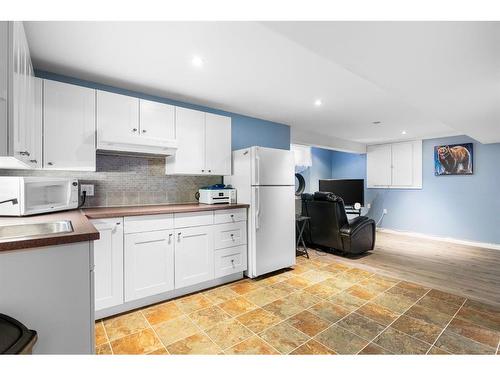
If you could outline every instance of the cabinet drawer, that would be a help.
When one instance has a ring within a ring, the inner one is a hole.
[[[215,269],[214,274],[215,278],[221,277],[235,273],[245,271],[247,268],[247,246],[245,245],[238,246],[224,249],[216,250],[214,253],[214,261]]]
[[[242,245],[247,243],[247,231],[246,229],[247,225],[246,221],[239,221],[241,222],[226,224],[221,224],[214,226],[215,240],[215,249],[219,249],[236,246]]]
[[[126,217],[124,219],[124,231],[126,234],[131,233],[136,233],[153,231],[162,230],[173,229],[173,214],[160,214],[158,215],[132,216]]]
[[[191,227],[196,226],[209,225],[213,224],[213,211],[207,212],[200,212],[178,213],[174,214],[174,227],[176,228]]]
[[[235,209],[219,210],[215,211],[215,217],[214,215],[215,224],[230,223],[236,222],[243,221],[247,220],[246,208],[241,208],[239,209]]]

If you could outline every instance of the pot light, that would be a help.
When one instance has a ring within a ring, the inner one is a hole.
[[[407,133],[407,132],[403,130],[401,133],[402,135],[406,135]]]
[[[202,58],[198,56],[194,56],[191,61],[191,64],[196,67],[202,67],[203,65],[203,60]]]
[[[317,107],[321,106],[322,104],[322,103],[321,99],[317,99],[314,101],[314,105]]]

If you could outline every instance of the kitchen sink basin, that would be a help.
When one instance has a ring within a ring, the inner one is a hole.
[[[54,234],[66,233],[73,232],[71,221],[67,220],[62,221],[44,222],[39,223],[8,225],[0,225],[0,239],[19,238],[40,236]]]

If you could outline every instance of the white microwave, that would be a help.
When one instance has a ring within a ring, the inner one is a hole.
[[[78,207],[78,180],[70,178],[30,177],[0,177],[0,216],[25,216],[63,210],[74,209]]]

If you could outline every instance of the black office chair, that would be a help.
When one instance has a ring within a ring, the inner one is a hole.
[[[310,245],[324,247],[350,254],[360,254],[374,249],[376,233],[375,231],[376,227],[374,220],[364,216],[359,216],[349,221],[346,215],[343,199],[333,193],[321,192],[317,192],[313,194],[302,194],[302,214],[310,217],[309,226],[305,229],[304,237]]]

